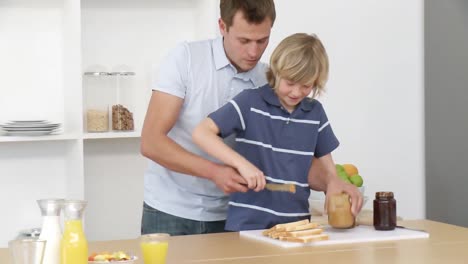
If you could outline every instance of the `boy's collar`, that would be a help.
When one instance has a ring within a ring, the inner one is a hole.
[[[281,108],[282,106],[278,97],[275,92],[270,86],[269,84],[266,85],[261,87],[261,94],[263,99],[268,103],[277,107]],[[303,111],[311,111],[315,102],[311,99],[307,99],[307,98],[303,100],[302,100],[299,106]]]

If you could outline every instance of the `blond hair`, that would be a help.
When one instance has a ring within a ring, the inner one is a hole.
[[[325,48],[317,36],[303,33],[297,33],[287,37],[280,42],[271,55],[269,68],[267,72],[267,78],[268,82],[273,89],[277,89],[281,78],[305,85],[314,87],[312,97],[313,98],[323,92],[328,77],[329,67],[328,57]]]

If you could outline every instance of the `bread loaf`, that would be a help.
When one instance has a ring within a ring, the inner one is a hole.
[[[317,235],[314,235],[298,237],[280,237],[280,240],[283,241],[293,242],[306,243],[317,241],[328,240],[329,238],[327,234],[321,234]]]
[[[311,223],[308,219],[304,220],[288,223],[280,224],[276,225],[269,229],[263,231],[262,234],[269,237],[273,239],[278,239],[282,241],[295,242],[305,243],[310,242],[324,240],[328,240],[328,234],[323,234],[323,230],[318,223]]]

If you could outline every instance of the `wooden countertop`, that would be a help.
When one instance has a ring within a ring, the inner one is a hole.
[[[360,243],[311,247],[283,248],[239,236],[238,232],[213,234],[184,236],[171,236],[167,264],[192,263],[200,263],[204,264],[213,263],[226,264],[230,263],[251,264],[308,263],[312,261],[316,263],[338,263],[355,264],[392,263],[431,264],[448,263],[453,264],[466,263],[468,256],[468,228],[462,227],[426,220],[399,221],[399,225],[411,228],[423,229],[430,233],[430,238],[426,239],[403,240],[393,241]],[[142,264],[138,242],[135,238],[134,240],[102,241],[89,242],[89,252],[124,250],[136,254],[140,259],[136,262]],[[9,263],[8,249],[0,249],[0,263],[5,264]]]

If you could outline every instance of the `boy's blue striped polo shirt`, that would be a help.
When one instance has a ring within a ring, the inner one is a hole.
[[[296,185],[296,193],[274,192],[267,190],[256,192],[250,190],[246,193],[233,193],[230,198],[226,230],[236,231],[268,228],[279,223],[289,222],[309,218],[308,198],[310,193],[308,182],[308,173],[313,157],[320,157],[330,153],[338,147],[339,143],[333,132],[323,107],[319,101],[306,98],[300,104],[292,113],[287,112],[281,105],[279,100],[274,91],[268,84],[257,89],[245,90],[209,116],[217,125],[223,138],[235,133],[236,137],[235,150],[260,169],[266,177],[267,182],[280,183],[292,183]]]

